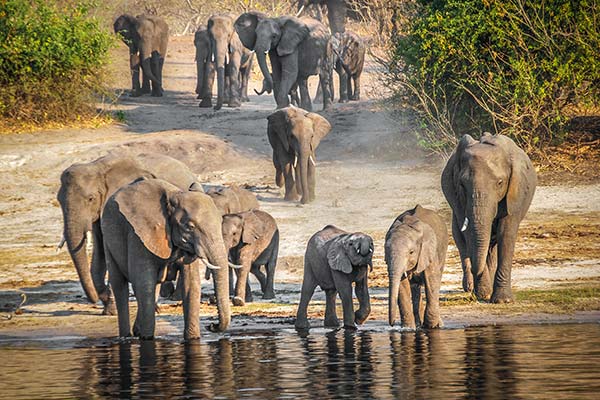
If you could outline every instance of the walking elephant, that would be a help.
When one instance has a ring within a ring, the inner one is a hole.
[[[307,308],[316,287],[319,286],[326,294],[325,327],[338,327],[339,323],[336,313],[336,294],[339,293],[342,302],[344,327],[350,329],[355,329],[357,324],[361,324],[367,319],[371,309],[368,288],[368,267],[372,269],[373,241],[371,237],[360,232],[349,233],[329,224],[311,237],[307,245],[304,262],[304,273],[300,299],[295,325],[296,329],[306,329],[310,327],[307,317]],[[352,283],[355,283],[355,291],[360,305],[358,310],[354,313],[352,295]]]
[[[102,233],[100,229],[100,215],[105,202],[116,190],[140,177],[159,177],[182,189],[186,189],[196,182],[196,178],[186,165],[170,157],[164,155],[148,153],[135,156],[119,155],[108,155],[88,163],[76,163],[64,170],[61,176],[61,184],[57,196],[63,214],[64,228],[63,239],[59,247],[66,243],[84,291],[89,301],[95,304],[100,298],[104,305],[104,314],[115,314],[114,305],[109,287],[105,284],[106,268]],[[93,242],[93,253],[91,265],[88,261],[86,250],[86,236],[87,232],[92,232]]]
[[[216,270],[216,292],[219,321],[218,325],[210,329],[222,331],[226,330],[230,322],[230,309],[228,291],[228,266],[227,253],[222,239],[221,216],[211,199],[201,191],[182,190],[165,181],[156,179],[141,179],[120,189],[108,199],[104,208],[101,223],[110,282],[113,289],[118,313],[119,337],[131,336],[129,313],[129,296],[128,281],[132,284],[138,304],[138,309],[133,334],[143,339],[153,339],[155,330],[155,296],[158,284],[164,281],[169,265],[175,262],[183,264],[182,273],[184,320],[184,339],[200,338],[199,314],[200,308],[200,281],[199,260]]]
[[[499,303],[512,301],[511,276],[512,262],[519,224],[526,214],[533,198],[537,182],[536,172],[527,154],[506,136],[484,133],[478,142],[468,135],[462,137],[443,170],[441,182],[443,192],[452,210],[452,233],[460,254],[463,271],[463,287],[465,291],[474,291],[477,298]]]
[[[339,82],[340,102],[346,102],[349,100],[360,100],[360,80],[363,69],[366,50],[366,46],[363,40],[356,34],[347,30],[346,32],[335,34],[332,39],[333,47],[335,69],[339,77]]]
[[[130,65],[132,76],[132,96],[139,96],[150,91],[149,81],[151,83],[151,95],[159,97],[163,95],[162,72],[167,50],[169,31],[168,25],[162,18],[155,16],[140,15],[135,17],[125,14],[118,17],[114,23],[114,31],[121,36],[124,43],[129,47],[130,55]],[[140,65],[142,69],[144,84],[140,89],[139,75]]]
[[[263,14],[255,12],[249,12],[241,15],[235,22],[235,28],[243,45],[248,49],[255,51],[263,77],[263,87],[258,94],[273,91],[278,108],[284,108],[290,104],[289,95],[295,84],[299,86],[301,107],[309,111],[313,110],[308,90],[308,78],[313,75],[320,75],[320,84],[324,94],[324,109],[329,108],[331,104],[329,90],[329,82],[331,78],[330,62],[332,55],[330,40],[331,35],[324,25],[314,19],[308,18],[300,19],[293,17],[268,18]],[[266,58],[268,53],[272,68],[272,74],[268,67]]]
[[[422,320],[425,328],[436,328],[441,326],[439,307],[439,294],[448,244],[448,234],[446,226],[441,217],[433,211],[418,205],[414,208],[406,211],[396,218],[386,234],[385,243],[385,260],[388,268],[389,284],[389,324],[393,327],[398,315],[398,308],[400,308],[401,323],[403,327],[415,328],[421,325]],[[426,305],[423,319],[421,311],[421,287],[425,285]]]
[[[296,201],[301,194],[301,202],[305,204],[315,199],[316,169],[316,150],[320,142],[331,131],[331,125],[325,118],[315,113],[308,112],[294,106],[290,106],[277,111],[268,117],[268,138],[273,150],[273,161],[276,171],[276,183],[279,187],[283,186],[285,179],[285,200]]]
[[[279,232],[275,219],[268,213],[258,210],[254,210],[235,214],[228,214],[223,216],[222,228],[225,245],[229,252],[230,262],[242,267],[235,270],[237,277],[233,302],[234,306],[242,306],[252,301],[252,295],[249,291],[248,275],[251,271],[260,282],[263,299],[271,299],[275,298],[274,289],[274,275],[277,262],[279,243]],[[266,277],[259,268],[264,265],[266,269]]]
[[[300,16],[307,6],[312,5],[326,5],[329,24],[332,33],[343,33],[345,30],[345,23],[347,11],[347,7],[346,0],[298,0],[298,11],[296,16]]]

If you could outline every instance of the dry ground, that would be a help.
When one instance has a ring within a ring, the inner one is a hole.
[[[383,256],[383,237],[395,216],[418,203],[439,210],[448,221],[450,213],[438,183],[444,160],[424,155],[414,144],[414,123],[408,115],[392,118],[378,103],[380,90],[372,63],[367,66],[363,84],[363,101],[337,105],[325,115],[334,128],[318,149],[317,201],[308,205],[284,202],[275,181],[266,134],[266,118],[276,107],[272,96],[250,96],[251,101],[238,109],[225,108],[218,112],[197,107],[192,37],[173,37],[165,66],[165,97],[159,99],[150,97],[130,98],[125,95],[114,109],[123,111],[126,123],[94,129],[67,129],[16,135],[8,133],[0,135],[0,335],[9,338],[28,336],[62,335],[109,336],[116,334],[116,318],[99,316],[100,307],[85,303],[67,252],[56,254],[54,249],[61,236],[62,220],[56,197],[61,171],[74,162],[92,160],[111,151],[137,153],[145,151],[163,152],[189,164],[203,182],[248,184],[259,198],[261,207],[277,219],[281,233],[280,260],[276,277],[277,299],[234,309],[233,330],[252,325],[273,328],[274,324],[290,325],[299,296],[304,248],[309,236],[329,223],[351,231],[362,230],[375,238],[375,270],[371,277],[374,312],[367,326],[383,326],[386,316],[387,281]],[[443,282],[443,316],[448,327],[464,324],[578,320],[597,320],[600,307],[600,185],[596,179],[586,179],[583,185],[572,179],[562,180],[545,171],[529,213],[521,228],[512,279],[519,301],[513,305],[493,305],[476,303],[460,292],[460,268],[455,247],[451,245]],[[181,306],[165,301],[158,323],[158,334],[178,334],[181,329]],[[116,86],[126,90],[129,80],[126,50],[122,47],[114,53]],[[312,316],[322,316],[322,295],[317,293]],[[214,307],[204,306],[203,315],[215,316]],[[26,294],[26,302],[14,313],[21,301],[21,292]],[[253,87],[259,86],[260,76],[255,73]]]

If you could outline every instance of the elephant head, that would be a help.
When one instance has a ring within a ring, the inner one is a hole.
[[[136,26],[137,22],[136,17],[127,14],[123,14],[116,19],[113,26],[115,33],[120,35],[125,44],[126,44],[131,48],[135,48],[140,40],[139,34]]]
[[[226,330],[230,322],[228,262],[226,249],[223,243],[220,213],[209,196],[203,193],[199,185],[194,185],[186,192],[162,180],[151,179],[138,181],[127,188],[129,192],[121,190],[114,196],[119,209],[147,250],[163,260],[175,261],[182,258],[185,264],[191,264],[198,258],[209,267],[215,269],[216,293],[219,318],[218,330],[222,331]],[[199,291],[200,281],[192,283],[198,287],[188,289]],[[193,303],[190,307],[197,307]],[[186,315],[186,326],[188,320]]]
[[[264,223],[252,212],[244,212],[244,213],[224,215],[222,223],[223,239],[227,249],[231,249],[237,246],[241,243],[252,244],[259,238],[264,235],[265,229]]]
[[[272,77],[267,65],[266,55],[273,51],[277,57],[284,57],[297,51],[299,45],[309,34],[309,29],[307,25],[297,18],[293,17],[268,18],[263,14],[251,12],[242,14],[235,22],[235,28],[241,40],[245,47],[256,52],[257,57],[261,71],[264,77],[262,90],[257,94],[263,94],[266,90],[269,94],[273,88],[273,82]]]
[[[329,266],[332,270],[339,271],[348,274],[352,272],[354,267],[360,267],[369,266],[372,271],[373,266],[372,262],[373,248],[373,241],[371,237],[365,234],[359,232],[353,233],[341,234],[332,239],[327,251],[327,258]]]
[[[402,214],[395,220],[386,236],[385,245],[385,260],[388,267],[389,285],[388,309],[389,313],[389,324],[393,326],[398,316],[398,305],[401,279],[409,279],[414,274],[419,274],[430,266],[439,264],[437,250],[438,246],[436,236],[431,226],[419,219],[415,214],[420,206],[416,207]]]
[[[275,154],[277,159],[282,160],[292,158],[294,167],[298,168],[303,204],[310,201],[310,186],[314,187],[314,182],[309,182],[308,171],[309,162],[316,166],[315,152],[320,142],[331,130],[331,124],[322,116],[296,107],[290,106],[277,111],[268,117],[268,133],[274,152],[280,151],[287,154]],[[280,181],[280,177],[282,173],[281,165],[276,165],[276,181]]]
[[[484,133],[478,142],[469,135],[463,135],[442,173],[442,190],[453,211],[454,217],[459,224],[465,237],[475,280],[475,294],[480,298],[487,298],[491,293],[491,284],[486,262],[493,227],[499,219],[511,215],[520,220],[526,211],[525,200],[532,192],[527,174],[533,168],[529,159],[510,139],[504,136]]]

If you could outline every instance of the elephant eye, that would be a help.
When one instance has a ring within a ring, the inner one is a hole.
[[[415,253],[415,251],[414,250],[410,250],[409,254],[411,254],[411,255]]]
[[[498,186],[501,186],[503,184],[503,180],[501,179],[497,182]]]
[[[91,202],[94,200],[94,195],[89,195],[88,197],[88,201]]]
[[[193,222],[189,221],[187,224],[187,228],[190,230],[191,230],[195,228],[195,224]]]

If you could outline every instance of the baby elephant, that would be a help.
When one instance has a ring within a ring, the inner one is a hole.
[[[241,212],[259,208],[259,204],[255,195],[250,191],[236,185],[232,185],[228,187],[212,187],[206,190],[206,194],[210,196],[217,207],[221,211],[223,215],[233,213]]]
[[[388,266],[389,284],[389,324],[393,326],[397,318],[399,305],[402,327],[415,328],[420,325],[421,317],[420,309],[421,297],[421,286],[425,284],[426,303],[423,327],[434,328],[442,326],[439,311],[439,293],[448,244],[448,235],[446,225],[438,214],[417,204],[416,207],[401,214],[396,219],[386,234],[385,245],[385,260]]]
[[[311,237],[308,243],[305,256],[304,274],[300,300],[295,325],[296,329],[308,329],[310,325],[307,316],[307,307],[316,287],[320,286],[326,293],[325,327],[338,327],[339,323],[336,313],[336,295],[338,291],[343,305],[344,328],[355,329],[357,324],[362,324],[367,318],[370,313],[370,303],[368,289],[368,267],[372,268],[373,241],[371,237],[362,233],[349,233],[329,224]],[[352,292],[352,283],[355,283],[355,290],[360,306],[356,313],[353,309]]]
[[[342,33],[337,33],[331,38],[335,62],[334,67],[339,77],[339,85],[340,97],[339,102],[346,102],[349,100],[360,100],[360,78],[363,70],[366,48],[364,41],[356,34],[349,31]],[[355,84],[352,88],[352,80]]]
[[[243,306],[247,302],[252,301],[252,295],[247,284],[249,271],[253,273],[259,280],[263,294],[263,299],[271,299],[275,297],[273,283],[279,248],[279,232],[276,222],[272,216],[265,212],[258,210],[254,210],[235,214],[230,214],[223,216],[222,228],[224,244],[229,251],[230,262],[242,266],[236,269],[237,278],[233,300],[234,306]],[[259,269],[263,264],[266,268],[266,276]]]

